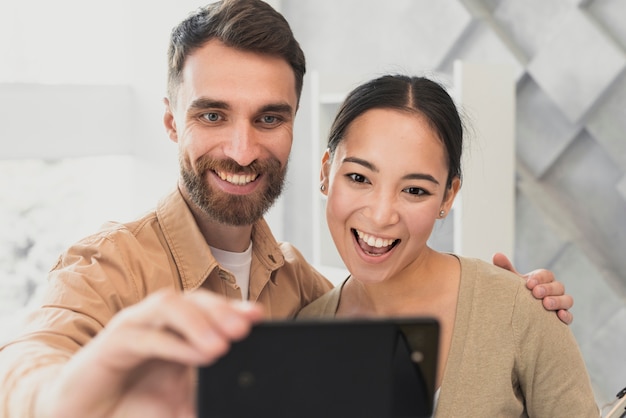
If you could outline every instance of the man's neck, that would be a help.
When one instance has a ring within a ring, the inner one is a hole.
[[[240,226],[228,225],[218,222],[211,218],[194,203],[183,188],[181,188],[182,195],[190,208],[196,222],[208,245],[225,251],[236,252],[245,252],[248,248],[250,244],[253,225],[244,225]]]
[[[237,226],[227,225],[206,219],[206,215],[197,216],[194,211],[194,216],[203,235],[208,245],[225,251],[236,252],[245,252],[250,245],[252,229],[252,225]]]

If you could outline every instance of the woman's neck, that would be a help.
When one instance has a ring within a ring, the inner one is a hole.
[[[431,255],[417,264],[412,264],[398,274],[379,283],[367,283],[359,281],[357,277],[350,277],[343,287],[340,302],[337,313],[338,316],[393,316],[434,315],[438,314],[443,301],[449,300],[452,295],[456,301],[460,272],[460,267],[457,257],[432,251]]]
[[[343,286],[336,316],[341,317],[406,316],[424,316],[438,319],[440,326],[440,354],[438,362],[438,368],[437,387],[441,386],[452,341],[461,276],[461,268],[459,259],[452,255],[447,254],[433,253],[437,254],[428,264],[411,269],[405,274],[395,276],[376,284],[359,282],[357,278],[351,277]]]

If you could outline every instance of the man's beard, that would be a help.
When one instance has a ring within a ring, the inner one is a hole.
[[[197,161],[195,172],[188,161],[181,156],[180,167],[183,183],[189,194],[192,201],[205,213],[213,219],[221,223],[236,226],[251,225],[263,216],[281,194],[286,176],[287,167],[282,167],[277,158],[261,161],[256,160],[248,166],[241,166],[231,159],[219,160],[204,156]],[[206,175],[208,171],[244,174],[254,174],[265,177],[266,187],[262,190],[255,190],[252,194],[242,195],[233,195],[211,187],[207,184]]]

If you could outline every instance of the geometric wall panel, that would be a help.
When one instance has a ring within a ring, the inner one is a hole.
[[[527,59],[532,57],[538,52],[562,21],[572,7],[562,0],[503,0],[494,11],[493,16],[503,30],[515,43],[524,54]]]
[[[286,1],[282,0],[280,10],[286,15],[304,51],[308,62],[317,62],[314,68],[322,73],[338,73],[361,74],[386,71],[429,71],[441,62],[450,48],[457,40],[471,21],[471,16],[463,5],[456,1],[404,0],[395,0],[393,7],[382,6],[378,0],[342,0]],[[374,11],[381,25],[372,25],[371,15]],[[337,12],[337,7],[350,11],[350,16],[347,20],[344,14]],[[415,44],[405,42],[409,38],[421,43],[416,49]],[[352,40],[350,48],[346,48],[345,38]],[[303,35],[307,33],[316,33],[314,37]]]
[[[551,223],[546,218],[542,216],[540,208],[536,207],[532,199],[530,199],[524,194],[518,192],[516,200],[516,223],[525,225],[525,227],[517,229],[515,237],[515,264],[519,271],[530,271],[534,269],[538,266],[550,266],[557,256],[568,243],[567,239],[561,236]],[[533,188],[532,184],[528,187]]]
[[[626,170],[626,72],[623,72],[619,78],[609,87],[601,101],[597,104],[592,112],[586,119],[586,126],[590,133],[605,147],[610,158],[616,163],[620,165],[623,170]]]
[[[578,122],[626,66],[626,60],[623,53],[608,36],[603,33],[590,21],[589,17],[577,8],[573,8],[562,22],[558,31],[538,52],[531,60],[528,66],[529,73],[568,118],[573,123]]]
[[[600,27],[604,30],[620,44],[622,45],[626,45],[626,26],[624,23],[624,19],[626,16],[626,2],[622,0],[594,0],[588,3],[590,4],[586,10],[599,24]]]
[[[570,123],[554,104],[530,77],[526,77],[517,84],[516,131],[516,150],[518,159],[524,163],[536,178],[540,178],[575,137],[580,130],[580,126]]]
[[[626,176],[624,176],[619,182],[617,185],[617,190],[618,192],[621,196],[624,201],[625,205],[626,203]]]
[[[564,216],[569,216],[578,230],[571,232],[580,239],[581,248],[590,250],[598,263],[608,272],[617,277],[623,276],[626,271],[626,257],[624,257],[624,244],[626,240],[626,223],[624,219],[626,208],[623,200],[616,190],[617,185],[622,178],[623,172],[611,160],[602,146],[583,130],[577,139],[567,149],[544,176],[542,181],[551,197],[559,204]]]
[[[512,69],[515,80],[520,79],[525,73],[525,69],[520,61],[519,54],[510,43],[509,39],[503,39],[501,35],[495,31],[491,25],[478,21],[480,22],[473,22],[456,44],[452,50],[447,54],[446,61],[442,63],[443,70],[452,73],[453,63],[457,60],[462,60],[470,62],[478,62],[496,63],[499,65],[506,64]]]
[[[626,328],[626,308],[623,303],[617,300],[617,305],[622,307],[612,314],[605,322],[600,324],[592,341],[581,346],[581,350],[586,359],[588,369],[596,371],[591,377],[592,384],[595,388],[598,400],[601,401],[603,393],[609,393],[614,396],[616,392],[614,388],[623,388],[626,384],[626,363],[624,360],[624,347],[622,337]],[[597,308],[608,301],[604,300],[598,300],[598,304],[592,308]],[[610,409],[602,411],[607,414]],[[613,397],[608,399],[613,402]],[[600,352],[602,356],[596,354]]]
[[[626,385],[626,363],[623,358],[624,353],[623,332],[626,327],[626,313],[623,299],[612,288],[602,281],[602,272],[594,266],[576,246],[570,246],[556,261],[552,267],[556,275],[561,277],[567,289],[575,297],[575,318],[571,326],[586,362],[599,405],[603,405],[614,398],[615,394]]]

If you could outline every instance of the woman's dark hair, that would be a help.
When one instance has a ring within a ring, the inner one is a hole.
[[[168,96],[171,101],[175,100],[177,89],[182,81],[182,73],[186,59],[191,53],[212,39],[218,39],[228,46],[242,50],[276,56],[285,59],[294,71],[297,97],[299,102],[303,84],[303,78],[306,70],[305,57],[285,18],[264,1],[258,0],[223,0],[199,9],[172,30],[168,52]]]
[[[403,75],[385,75],[361,85],[350,92],[340,108],[331,127],[328,143],[329,153],[333,155],[337,146],[343,139],[347,130],[354,120],[369,110],[374,109],[393,109],[413,113],[419,113],[425,117],[444,145],[447,153],[448,161],[448,173],[447,186],[449,188],[454,177],[462,178],[461,159],[463,144],[463,126],[459,113],[453,100],[441,85],[429,79],[422,77],[411,77]]]

